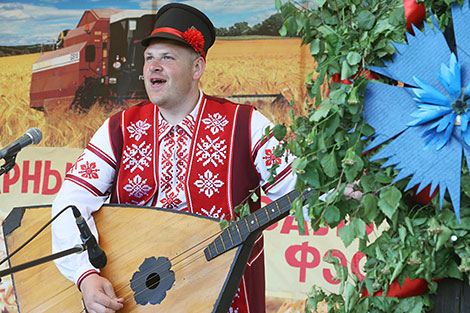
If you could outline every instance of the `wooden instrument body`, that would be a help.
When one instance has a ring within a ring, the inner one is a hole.
[[[231,303],[237,289],[255,238],[251,235],[245,243],[226,252],[207,262],[203,250],[220,231],[218,220],[177,211],[154,208],[114,205],[106,205],[94,214],[100,238],[100,245],[107,254],[108,263],[101,271],[103,276],[109,279],[116,290],[126,286],[116,293],[127,300],[124,308],[121,312],[195,312],[206,313],[211,312],[226,313]],[[19,312],[65,312],[78,313],[82,311],[81,295],[76,286],[64,277],[53,263],[50,262],[13,274],[13,280]],[[171,269],[174,273],[175,280],[171,287],[167,290],[161,303],[141,305],[136,303],[133,290],[129,286],[130,280],[147,257],[167,257],[171,262]],[[50,219],[50,205],[41,207],[15,208],[4,223],[4,228],[7,250],[11,252],[28,239]],[[9,260],[11,267],[51,254],[51,240],[50,227]]]

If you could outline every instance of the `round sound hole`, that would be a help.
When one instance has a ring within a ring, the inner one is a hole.
[[[146,280],[146,287],[150,289],[154,289],[157,288],[160,283],[160,277],[157,273],[153,273],[149,275]]]
[[[139,266],[139,270],[134,273],[130,281],[131,288],[134,293],[134,299],[137,304],[144,306],[148,304],[155,305],[161,303],[166,298],[167,292],[171,289],[175,282],[175,273],[171,270],[172,266],[171,261],[166,257],[161,257],[157,258],[153,256],[152,257],[146,258],[143,263]]]

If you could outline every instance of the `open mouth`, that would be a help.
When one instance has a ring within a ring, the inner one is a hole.
[[[166,80],[158,78],[153,78],[149,80],[151,81],[150,82],[152,86],[159,86],[167,82],[166,81]]]

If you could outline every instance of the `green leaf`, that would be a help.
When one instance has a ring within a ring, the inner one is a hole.
[[[340,237],[347,248],[350,245],[355,238],[364,238],[366,235],[366,226],[365,222],[358,218],[352,218],[350,222],[344,226],[345,227],[340,228],[338,232]]]
[[[405,223],[408,230],[411,234],[412,236],[416,235],[414,233],[414,230],[412,226],[410,218],[407,215],[405,218]]]
[[[372,192],[376,190],[375,177],[371,175],[365,175],[360,178],[360,185],[364,193],[367,193]]]
[[[400,239],[404,246],[405,243],[407,232],[406,228],[402,225],[399,225],[399,229],[398,230]]]
[[[318,26],[318,31],[319,31],[326,37],[330,35],[332,35],[336,36],[336,34],[335,30],[331,27],[327,25],[323,25],[319,27]]]
[[[323,158],[320,163],[325,173],[328,177],[335,177],[338,171],[337,163],[336,160],[336,156],[333,150],[331,153],[330,153],[323,157]]]
[[[358,297],[358,292],[354,286],[350,283],[348,282],[346,286],[345,301],[346,312],[350,312]]]
[[[275,138],[279,141],[283,140],[285,137],[287,133],[287,129],[285,125],[279,124],[278,124],[274,126],[273,130],[273,134]]]
[[[230,224],[230,222],[224,219],[223,219],[219,221],[219,226],[221,230],[222,230],[229,226]]]
[[[436,245],[436,250],[439,250],[444,244],[448,242],[452,234],[453,233],[451,229],[444,225],[442,225],[442,233],[441,231],[438,235],[438,239]]]
[[[345,170],[345,174],[347,182],[351,182],[355,180],[357,175],[362,172],[364,164],[364,163],[361,157],[356,154],[352,147],[347,150],[345,157],[342,161],[342,165]]]
[[[334,225],[336,225],[340,222],[340,218],[341,216],[339,208],[335,207],[337,206],[329,205],[331,206],[326,207],[324,216],[325,220],[329,225],[330,227],[334,227]]]
[[[368,221],[373,221],[377,216],[379,212],[377,205],[377,201],[376,197],[369,193],[362,196],[361,201],[362,205],[363,203],[365,216],[366,217]]]
[[[270,137],[271,127],[272,126],[267,126],[264,130],[264,136],[268,138]]]
[[[294,155],[297,156],[301,156],[302,154],[302,148],[300,144],[296,141],[289,141],[288,146],[289,151]]]
[[[280,27],[279,32],[280,36],[285,37],[287,34],[287,28],[285,24],[283,24],[281,28]]]
[[[349,52],[346,59],[350,65],[354,65],[358,64],[361,60],[362,58],[360,54],[356,52],[352,51],[350,52]]]
[[[353,70],[353,69],[347,61],[348,60],[344,60],[342,63],[341,74],[341,80],[343,80],[352,77],[355,73]]]
[[[305,173],[297,176],[311,186],[315,188],[317,188],[321,187],[320,179],[320,175],[319,174],[315,163],[309,162],[306,167],[305,169]]]
[[[324,130],[324,134],[325,138],[328,138],[332,136],[336,133],[337,129],[339,126],[341,121],[339,115],[335,113],[332,117],[331,116],[327,122],[326,121],[326,126]]]
[[[364,124],[362,129],[361,132],[364,136],[368,137],[372,136],[375,132],[374,128],[367,124]]]
[[[376,181],[382,184],[389,184],[393,181],[393,177],[389,176],[382,172],[378,172],[375,177]]]
[[[389,21],[391,25],[397,26],[406,24],[406,19],[405,12],[401,6],[400,8],[396,8],[396,9],[392,11]]]
[[[275,0],[275,7],[278,12],[281,8],[281,4],[282,6],[281,0]]]
[[[357,19],[359,28],[363,30],[370,30],[373,26],[375,22],[375,17],[371,12],[367,10],[362,10],[358,15]]]
[[[312,56],[317,55],[320,51],[320,43],[321,43],[319,39],[318,38],[314,40],[310,43],[310,52]]]
[[[401,260],[397,265],[394,270],[390,279],[390,282],[393,282],[398,276],[402,271],[405,266],[405,264],[404,260]]]
[[[292,163],[292,165],[291,166],[294,171],[299,174],[304,174],[305,172],[304,168],[305,169],[308,163],[308,159],[306,158],[296,158]]]
[[[400,191],[396,188],[396,187],[393,186],[386,188],[380,192],[380,198],[378,202],[379,208],[388,218],[392,219],[392,217],[395,213],[400,201],[402,196]]]
[[[303,235],[305,234],[305,224],[302,206],[302,202],[300,198],[296,198],[293,203],[292,206],[291,210],[295,212],[295,220],[297,221],[300,234]]]
[[[318,6],[319,7],[321,8],[326,2],[326,0],[314,0],[314,1]]]
[[[382,253],[382,252],[378,246],[376,246],[375,249],[375,256],[377,259],[378,260],[385,262],[385,258]]]
[[[309,120],[313,122],[317,122],[326,117],[332,107],[331,103],[328,101],[323,101],[320,107],[310,116]]]

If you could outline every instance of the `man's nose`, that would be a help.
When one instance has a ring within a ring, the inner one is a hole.
[[[153,72],[154,71],[161,71],[162,69],[160,62],[156,59],[154,60],[153,60],[149,66],[149,70]]]

